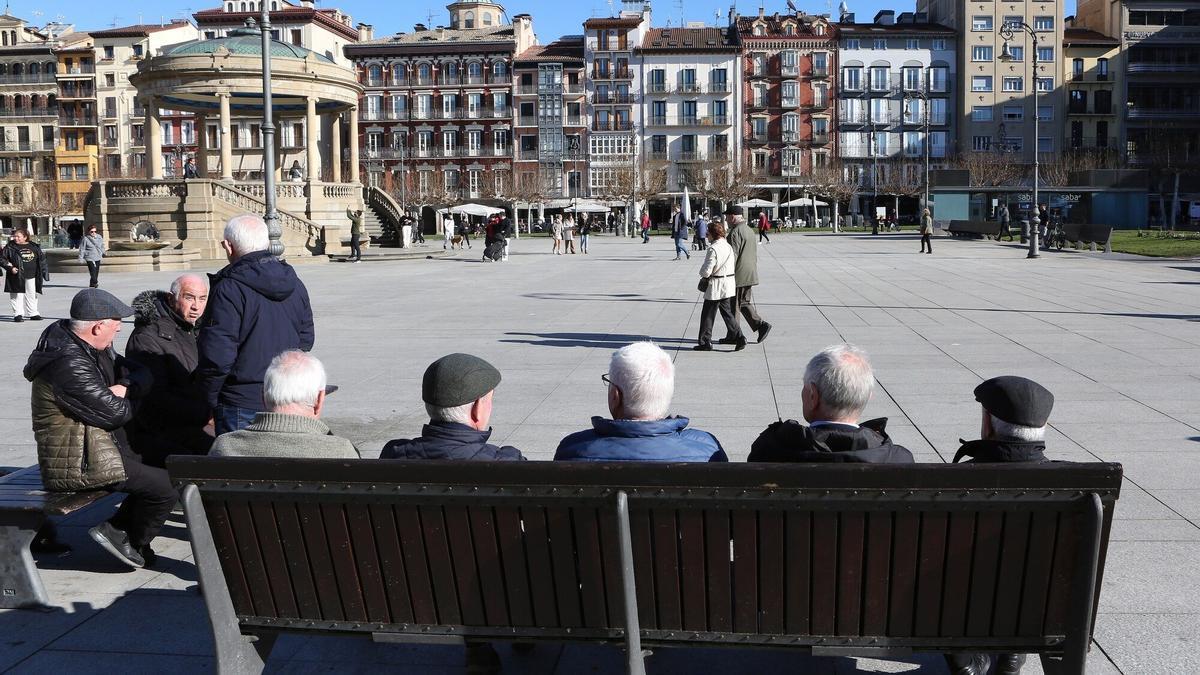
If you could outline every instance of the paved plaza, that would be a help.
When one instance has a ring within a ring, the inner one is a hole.
[[[750,344],[743,352],[692,353],[701,309],[695,286],[700,259],[673,262],[671,242],[593,237],[590,255],[553,256],[548,239],[519,239],[507,264],[480,263],[481,246],[445,258],[298,266],[312,296],[317,326],[316,352],[340,390],[327,401],[326,422],[373,458],[387,439],[418,435],[425,418],[420,398],[420,375],[430,360],[453,351],[471,352],[492,361],[504,374],[495,401],[493,441],[517,446],[532,459],[550,459],[559,439],[607,413],[602,375],[613,348],[649,338],[674,354],[677,372],[674,412],[718,436],[733,461],[743,461],[756,434],[779,416],[800,418],[801,377],[807,357],[828,344],[849,340],[870,352],[879,385],[867,416],[887,416],[889,433],[924,462],[950,461],[962,438],[977,438],[981,412],[970,392],[980,380],[1000,374],[1021,374],[1047,385],[1056,395],[1046,453],[1056,459],[1121,462],[1126,476],[1111,536],[1089,673],[1200,673],[1200,325],[1200,263],[1065,251],[1028,262],[1018,244],[934,239],[935,255],[918,255],[915,235],[777,235],[760,249],[758,307],[775,327],[766,345]],[[212,646],[181,517],[176,513],[155,545],[160,567],[128,572],[87,539],[86,527],[106,517],[112,504],[80,512],[63,522],[64,537],[77,547],[71,556],[38,560],[57,611],[0,611],[0,672],[190,672],[210,670]],[[370,644],[364,640],[284,638],[277,646],[269,666],[287,672],[461,673],[461,649]],[[648,661],[651,673],[946,671],[935,655],[897,663],[849,659],[800,659],[785,651],[667,650]],[[36,462],[22,367],[44,323],[0,324],[0,372],[7,373],[7,404],[0,413],[0,467],[24,467]],[[617,673],[621,665],[617,648],[543,646],[526,656],[500,649],[509,673]],[[139,290],[168,287],[173,273],[102,275],[101,285],[128,301]],[[60,318],[86,275],[56,275],[43,300],[42,314]]]

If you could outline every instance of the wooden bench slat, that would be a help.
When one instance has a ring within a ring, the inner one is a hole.
[[[786,565],[785,548],[784,514],[780,511],[768,511],[758,513],[759,563],[759,632],[774,634],[783,634],[785,630]]]
[[[890,584],[892,539],[892,514],[880,512],[869,512],[867,516],[866,529],[866,557],[864,567],[862,632],[866,635],[883,635],[887,629],[889,588]]]
[[[704,515],[702,511],[695,509],[683,509],[678,512],[680,543],[680,570],[683,629],[693,631],[707,631],[707,594],[705,571],[705,542]]]
[[[279,520],[271,503],[262,501],[250,502],[250,513],[258,539],[263,564],[268,571],[267,580],[276,611],[282,616],[292,618],[299,618],[299,613],[292,591],[294,585],[290,577],[277,524]]]
[[[786,516],[785,556],[788,572],[786,579],[786,616],[785,627],[788,632],[794,634],[807,634],[810,626],[811,578],[812,573],[811,560],[812,551],[811,540],[811,513],[807,511],[787,511]]]
[[[1071,591],[1069,580],[1077,571],[1078,540],[1074,537],[1066,536],[1058,536],[1055,542],[1053,565],[1051,576],[1052,580],[1047,597],[1044,622],[1044,631],[1055,634],[1064,634],[1070,606],[1070,595]],[[1059,524],[1062,530],[1072,532],[1078,531],[1080,518],[1078,514],[1061,514]]]
[[[858,636],[862,634],[861,627],[864,552],[865,546],[865,512],[848,512],[840,514],[838,532],[838,588],[836,624],[836,634],[844,636]]]
[[[971,569],[971,555],[975,545],[975,519],[977,514],[973,512],[954,512],[949,515],[949,526],[946,545],[946,560],[942,614],[939,633],[943,635],[966,636],[966,615],[970,591]]]
[[[601,510],[599,521],[599,529],[608,620],[610,626],[626,628],[624,609],[624,591],[622,583],[622,566],[620,540],[618,523],[615,507]]]
[[[464,624],[471,626],[486,625],[483,597],[483,584],[480,575],[480,567],[476,557],[466,506],[448,505],[443,508],[446,539],[448,543],[453,566],[451,570],[457,591]]]
[[[655,583],[655,574],[653,566],[653,546],[652,542],[653,532],[650,521],[650,514],[648,510],[635,508],[631,505],[629,514],[636,584],[639,624],[644,629],[659,629]]]
[[[346,617],[339,591],[325,528],[324,519],[319,502],[298,502],[297,509],[300,526],[304,538],[305,550],[320,608],[320,616],[328,620],[345,621]]]
[[[758,603],[758,575],[756,514],[753,510],[735,509],[731,515],[731,532],[733,536],[733,631],[751,633],[756,631],[758,627],[757,615]]]
[[[979,637],[990,635],[997,593],[997,581],[996,576],[1000,562],[999,555],[1004,522],[1003,514],[996,512],[982,512],[977,516],[975,535],[975,544],[971,572],[971,582],[966,631],[966,636]]]
[[[499,506],[494,509],[497,542],[504,579],[504,588],[508,589],[507,601],[512,625],[527,627],[537,625],[534,614],[530,582],[531,569],[525,551],[525,536],[523,532],[520,513],[516,507]]]
[[[220,561],[224,570],[231,600],[237,614],[250,615],[254,613],[251,595],[238,554],[237,544],[225,501],[221,500],[204,500],[204,506],[207,513],[214,541]]]
[[[321,618],[321,606],[304,542],[304,537],[297,506],[294,502],[279,502],[274,505],[277,526],[296,604],[296,608],[300,618],[314,620]]]
[[[583,622],[578,574],[574,552],[574,544],[569,507],[553,507],[546,510],[546,520],[550,538],[550,546],[558,608],[561,625],[569,627],[582,627]]]
[[[550,549],[550,537],[546,519],[545,509],[540,507],[521,507],[520,511],[525,527],[525,542],[529,568],[529,577],[534,615],[537,626],[558,627],[564,625],[559,615],[559,603],[556,597],[557,589]]]
[[[919,514],[910,510],[895,514],[893,529],[892,569],[889,607],[888,634],[898,637],[912,637],[916,594],[916,580],[918,557],[918,547],[912,544],[919,540],[920,524]]]
[[[918,569],[914,632],[915,636],[930,636],[938,634],[942,607],[942,592],[944,580],[946,543],[948,523],[948,514],[943,512],[924,512],[922,516]]]
[[[725,509],[704,509],[705,544],[707,603],[707,619],[708,631],[733,631],[732,618],[733,596],[734,590],[732,580],[730,517]],[[639,606],[641,603],[639,586]]]
[[[1024,564],[1031,516],[1029,512],[1005,513],[1002,541],[999,557],[999,568],[994,615],[990,635],[1009,637],[1017,635],[1021,598],[1021,588],[1024,581]]]
[[[231,500],[226,502],[226,508],[236,543],[238,555],[245,578],[253,610],[257,614],[271,616],[276,614],[275,604],[272,596],[266,567],[262,559],[261,549],[248,502],[241,500]]]
[[[1058,524],[1057,513],[1035,513],[1032,517],[1025,564],[1027,570],[1018,622],[1018,633],[1024,635],[1042,633],[1048,592],[1052,577],[1053,556]]]
[[[344,516],[349,535],[349,540],[364,609],[366,620],[373,622],[391,622],[387,592],[369,506],[364,503],[352,503],[345,506]]]
[[[492,508],[488,506],[470,506],[467,510],[480,579],[485,618],[489,625],[509,625],[511,620],[506,595],[505,576],[496,536],[497,527]]]
[[[393,509],[387,504],[370,504],[368,508],[376,551],[384,584],[383,594],[386,601],[386,614],[391,622],[404,623],[411,623],[415,621],[409,589],[408,572],[401,545],[401,537],[397,528]]]
[[[837,617],[838,541],[838,517],[836,513],[817,512],[812,514],[812,583],[811,628],[812,632],[823,635],[834,635],[837,630]]]
[[[452,559],[446,535],[444,519],[441,508],[433,506],[418,506],[425,553],[428,557],[434,599],[437,610],[437,623],[456,625],[463,623],[463,613],[460,606]]]
[[[592,628],[604,628],[609,625],[599,527],[597,510],[593,508],[577,507],[571,509],[577,550],[581,603],[584,626]]]
[[[414,621],[424,624],[435,624],[442,620],[428,565],[430,559],[425,547],[421,513],[416,506],[405,504],[393,505],[394,518],[400,541],[411,599]]]
[[[680,597],[679,568],[679,538],[676,526],[676,514],[674,510],[658,509],[651,513],[651,521],[653,529],[653,552],[658,624],[659,630],[680,630],[682,626],[682,605]]]

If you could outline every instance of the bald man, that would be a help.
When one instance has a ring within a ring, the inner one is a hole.
[[[209,290],[207,278],[194,274],[185,274],[174,280],[169,291],[150,290],[140,293],[132,303],[135,313],[135,327],[126,346],[127,357],[146,365],[153,373],[154,383],[150,394],[145,398],[128,430],[131,447],[150,465],[163,467],[166,456],[173,454],[206,454],[214,439],[206,429],[212,414],[202,390],[195,384],[193,374],[198,364],[197,325],[206,308]]]

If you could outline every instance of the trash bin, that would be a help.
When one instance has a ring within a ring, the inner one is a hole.
[[[1027,218],[1020,221],[1020,240],[1022,244],[1027,244],[1030,232],[1030,222]]]

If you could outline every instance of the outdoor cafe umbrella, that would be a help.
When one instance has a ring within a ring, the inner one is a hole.
[[[607,213],[611,208],[600,204],[590,203],[580,203],[564,209],[565,212],[582,213]]]
[[[780,205],[782,207],[803,207],[807,206],[828,207],[829,204],[821,201],[806,197],[795,199]]]
[[[447,210],[451,213],[485,217],[496,213],[503,212],[503,208],[491,207],[475,203],[468,203],[452,207]]]
[[[773,208],[777,205],[773,202],[756,198],[745,201],[736,204],[737,206],[745,208]]]
[[[688,187],[685,184],[684,188],[682,202],[682,212],[685,224],[686,223],[691,221],[690,196]]]

